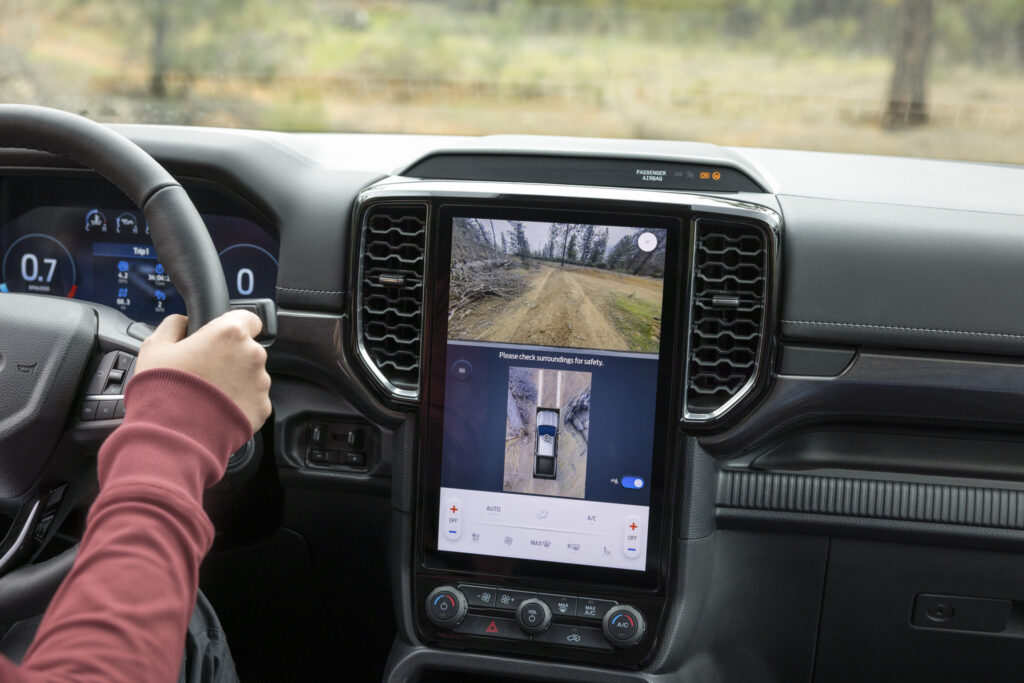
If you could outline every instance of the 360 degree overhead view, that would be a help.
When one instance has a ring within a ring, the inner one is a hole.
[[[1015,0],[0,0],[0,681],[238,682],[243,681],[770,683],[1019,681],[1024,617],[1024,1]]]

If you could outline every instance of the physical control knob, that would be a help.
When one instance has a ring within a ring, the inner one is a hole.
[[[605,614],[602,624],[602,630],[607,640],[614,646],[618,648],[628,648],[640,641],[646,630],[645,620],[639,610],[629,605],[618,605]]]
[[[547,631],[551,623],[551,611],[547,604],[537,598],[532,598],[522,601],[516,611],[517,621],[521,628],[528,633],[537,634]]]
[[[433,623],[442,628],[451,629],[459,625],[465,618],[468,608],[468,603],[463,593],[452,586],[442,586],[435,589],[428,595],[426,603],[426,612],[428,617]]]

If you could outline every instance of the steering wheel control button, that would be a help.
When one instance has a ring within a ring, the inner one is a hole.
[[[476,615],[470,615],[458,626],[454,629],[455,633],[468,635],[526,641],[531,637],[520,629],[515,620],[506,618],[499,618]]]
[[[113,419],[117,401],[115,400],[100,400],[97,405],[96,414],[96,420],[108,420]]]
[[[499,609],[516,610],[523,601],[538,597],[535,593],[520,591],[499,589],[495,606]]]
[[[607,612],[617,605],[616,601],[602,600],[590,598],[580,597],[577,604],[576,616],[585,619],[599,620],[603,619]]]
[[[493,587],[459,584],[458,589],[464,593],[470,607],[487,608],[494,608],[497,600],[497,589]]]
[[[122,352],[112,351],[103,356],[96,370],[91,377],[86,390],[86,396],[118,396],[124,394],[126,384],[133,373],[135,356]]]
[[[444,533],[444,537],[449,541],[456,541],[461,537],[463,513],[461,501],[454,499],[448,499],[445,504],[444,515],[445,522]]]
[[[86,395],[93,396],[103,394],[107,386],[110,373],[114,366],[119,354],[118,352],[109,352],[102,357],[98,366],[91,378],[86,390]]]
[[[568,596],[539,593],[538,598],[546,603],[554,616],[562,616],[571,617],[575,616],[577,608],[577,598],[574,596]]]
[[[533,636],[533,642],[570,647],[597,649],[611,651],[612,647],[604,637],[601,630],[597,628],[574,626],[556,623],[552,625],[550,629],[543,633]]]
[[[614,647],[625,648],[635,645],[644,635],[646,628],[645,621],[639,610],[628,605],[620,605],[611,610],[605,615],[602,625],[603,634]]]
[[[532,634],[537,634],[542,633],[550,628],[552,612],[546,603],[536,598],[531,598],[521,602],[516,612],[517,620],[521,628],[525,631]]]
[[[460,591],[450,586],[442,586],[433,590],[429,595],[426,602],[427,617],[435,624],[443,628],[450,629],[460,624],[466,616],[468,605],[465,597]]]
[[[94,400],[85,400],[82,404],[79,416],[81,421],[91,421],[96,419],[97,405],[98,401]]]

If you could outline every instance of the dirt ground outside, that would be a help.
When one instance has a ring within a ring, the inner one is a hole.
[[[591,385],[591,373],[518,367],[509,369],[509,380],[503,491],[584,499],[586,481]],[[534,467],[537,432],[536,418],[538,409],[558,410],[557,461],[557,475],[555,479],[534,478]]]
[[[517,271],[529,282],[525,292],[512,301],[495,298],[484,299],[451,312],[448,337],[456,339],[609,350],[657,352],[660,337],[663,279],[630,275],[593,268],[540,264],[539,267]]]

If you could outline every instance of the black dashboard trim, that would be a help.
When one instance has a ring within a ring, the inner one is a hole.
[[[1018,256],[1024,252],[1024,225],[1019,215],[908,206],[878,202],[829,200],[780,194],[779,199],[787,223],[780,328],[786,340],[967,353],[1024,355],[1024,318],[1020,314],[1017,293],[1024,289],[1024,273]]]
[[[866,479],[786,473],[726,470],[720,473],[717,487],[716,506],[721,508],[786,512],[943,524],[1024,531],[1024,491],[991,487],[918,482],[900,479],[892,480]]]
[[[920,425],[945,428],[957,427],[1020,432],[1024,429],[1024,397],[1019,390],[1024,384],[1024,362],[1002,357],[861,349],[852,363],[837,377],[776,376],[760,405],[741,422],[724,431],[701,437],[701,446],[717,457],[733,458],[773,443],[787,434],[809,425],[833,422]]]

